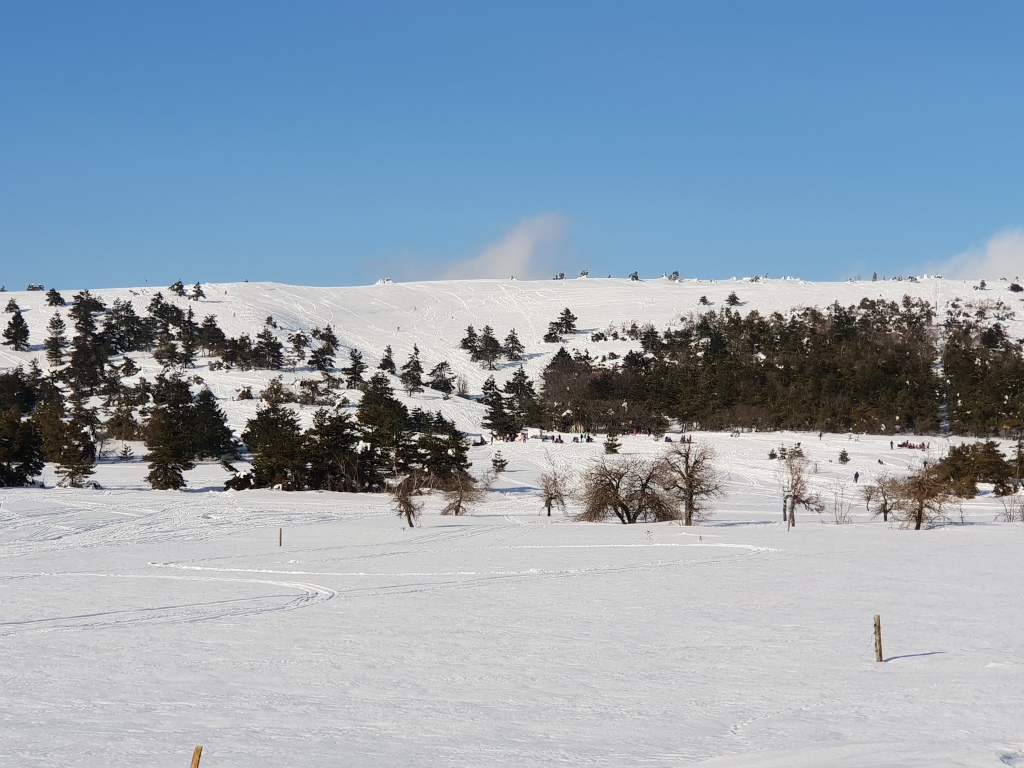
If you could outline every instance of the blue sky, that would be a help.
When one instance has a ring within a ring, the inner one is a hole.
[[[1024,3],[867,2],[517,3],[53,3],[3,2],[0,12],[0,282],[19,289],[31,281],[70,288],[250,279],[321,285],[466,275],[628,274],[727,277],[764,273],[819,279],[933,271],[980,258],[988,269],[1024,268]]]

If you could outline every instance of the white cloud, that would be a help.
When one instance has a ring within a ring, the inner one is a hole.
[[[543,266],[544,275],[540,274],[542,270],[537,262],[544,257],[549,257],[561,247],[566,227],[565,217],[558,213],[549,213],[523,220],[499,241],[488,246],[476,257],[449,265],[444,270],[443,279],[507,278],[513,275],[518,278],[527,278],[545,276],[554,269],[550,266]]]
[[[944,277],[968,279],[984,278],[989,280],[1003,277],[1014,278],[1024,273],[1024,230],[1014,229],[998,233],[982,248],[971,249],[952,258],[940,268],[940,272]]]

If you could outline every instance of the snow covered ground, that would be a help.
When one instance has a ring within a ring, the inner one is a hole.
[[[190,471],[185,492],[147,491],[144,463],[103,462],[96,471],[102,491],[56,489],[48,466],[43,489],[0,489],[0,766],[187,766],[194,745],[204,744],[203,768],[350,766],[733,766],[755,768],[839,766],[1024,766],[1024,581],[1020,562],[1024,525],[995,522],[1002,506],[987,494],[950,511],[949,523],[922,532],[903,531],[867,518],[858,500],[849,525],[835,525],[830,502],[838,483],[849,497],[880,470],[900,471],[925,452],[890,449],[888,435],[696,434],[716,446],[730,481],[713,517],[703,526],[586,524],[540,514],[535,482],[549,455],[580,469],[601,452],[601,444],[495,444],[473,449],[470,459],[482,470],[499,447],[510,466],[472,517],[441,517],[439,500],[428,500],[421,527],[406,530],[382,496],[223,490],[224,470],[210,463]],[[980,300],[967,282],[805,284],[799,281],[692,283],[569,280],[556,282],[474,281],[327,289],[258,284],[203,286],[210,298],[193,305],[199,317],[214,311],[227,333],[252,332],[272,313],[284,333],[332,322],[343,342],[362,348],[372,366],[389,343],[399,364],[417,342],[427,366],[447,358],[477,392],[487,374],[456,349],[465,326],[491,324],[502,338],[513,325],[527,345],[529,374],[536,377],[554,350],[539,339],[561,308],[569,306],[587,331],[634,321],[666,326],[705,295],[718,307],[730,290],[760,312],[882,296]],[[812,479],[831,507],[822,516],[802,513],[794,530],[785,529],[770,449],[799,442],[820,470]],[[0,352],[0,369],[37,357],[51,311],[40,293],[13,293],[33,332],[31,353]],[[406,402],[443,410],[468,431],[479,431],[479,405],[457,398],[444,402],[428,393]],[[246,383],[262,389],[270,373],[209,371],[202,360],[199,373],[225,399]],[[93,291],[105,299],[134,298],[142,312],[154,289]],[[238,432],[257,404],[224,399],[233,426]],[[652,453],[665,447],[651,438],[625,436],[623,453]],[[886,664],[874,662],[872,616],[881,613]],[[567,344],[604,353],[624,347],[589,343],[582,333]],[[1018,300],[993,280],[983,299]],[[939,456],[947,441],[932,437],[929,452]],[[150,377],[156,369],[146,356],[134,356]]]
[[[889,449],[887,439],[842,435],[697,435],[716,444],[729,474],[728,494],[704,526],[588,524],[543,515],[531,491],[547,450],[583,466],[601,445],[502,445],[510,464],[485,505],[469,518],[442,517],[430,501],[419,528],[406,530],[381,497],[321,493],[221,492],[222,472],[215,464],[194,469],[186,493],[143,491],[144,464],[102,464],[96,476],[108,491],[10,489],[0,490],[0,764],[25,766],[182,766],[202,743],[204,766],[625,766],[629,765],[814,766],[1024,766],[1024,634],[1020,556],[1024,526],[993,522],[999,503],[984,496],[953,512],[949,525],[921,532],[896,530],[855,510],[853,524],[836,526],[829,515],[802,515],[794,531],[784,529],[768,448],[800,440],[821,471],[815,480],[822,490],[860,470],[864,482],[882,460],[897,468],[912,452]],[[872,615],[881,613],[886,664],[873,661]],[[661,450],[651,438],[623,437],[626,453]],[[486,464],[494,447],[473,449],[476,465]],[[850,451],[850,465],[828,464],[842,447]]]

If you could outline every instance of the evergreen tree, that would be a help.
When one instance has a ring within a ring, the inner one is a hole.
[[[740,300],[736,292],[734,291],[730,292],[726,299],[726,304],[731,307],[739,306]]]
[[[288,336],[288,341],[296,358],[300,360],[305,358],[305,350],[309,347],[310,341],[310,337],[300,330],[293,333]]]
[[[137,315],[131,302],[127,302],[117,299],[113,303],[109,312],[104,319],[103,328],[101,335],[104,343],[111,354],[119,354],[150,349],[153,343],[153,328]]]
[[[16,351],[27,351],[29,348],[29,328],[20,311],[15,311],[12,316],[3,334],[5,344],[10,346]]]
[[[198,282],[193,285],[191,293],[189,298],[197,301],[202,298],[205,298],[205,294],[199,282]]]
[[[504,355],[508,360],[513,362],[521,360],[525,348],[518,337],[514,328],[513,328],[506,337],[503,346],[502,351]]]
[[[428,375],[427,386],[436,391],[440,391],[447,397],[453,392],[455,387],[454,378],[450,366],[447,361],[442,361],[432,368]]]
[[[53,460],[56,464],[55,471],[60,479],[57,485],[69,487],[81,487],[84,480],[93,474],[96,457],[95,443],[82,420],[76,415],[68,422],[61,422],[56,430]]]
[[[490,431],[496,436],[506,439],[513,439],[519,431],[521,425],[516,425],[507,410],[505,400],[498,388],[493,376],[489,376],[482,388],[483,396],[481,401],[487,409],[481,425]]]
[[[10,313],[15,313],[20,312],[20,307],[14,298],[10,298],[5,308],[5,312]]]
[[[233,433],[227,425],[226,415],[217,402],[217,397],[205,386],[195,399],[190,418],[190,429],[192,445],[192,457],[199,459],[211,458],[218,459],[237,454]]]
[[[378,367],[378,369],[395,375],[396,373],[396,367],[393,358],[392,350],[390,345],[387,345]]]
[[[423,384],[422,380],[423,372],[423,367],[420,360],[418,346],[414,344],[413,351],[406,363],[402,367],[400,377],[403,387],[410,396],[423,390]]]
[[[484,367],[490,370],[495,370],[496,366],[495,364],[502,355],[502,347],[494,335],[493,329],[489,325],[484,327],[478,340],[476,348],[471,355],[471,359],[482,363]]]
[[[524,368],[520,366],[506,383],[503,388],[506,395],[505,406],[510,418],[520,429],[524,426],[539,423],[541,415],[541,409],[533,383],[526,375]]]
[[[47,291],[46,296],[47,304],[52,307],[55,306],[65,306],[66,302],[57,290],[52,288]]]
[[[561,335],[570,335],[576,332],[576,322],[577,318],[567,306],[558,317],[558,328]]]
[[[268,324],[257,336],[252,349],[253,361],[256,367],[272,370],[280,370],[283,366],[283,345],[275,337]]]
[[[322,372],[328,371],[334,367],[334,356],[336,352],[335,346],[327,341],[322,341],[320,345],[313,350],[308,361],[309,365],[316,370]]]
[[[382,373],[377,373],[370,380],[360,402],[357,412],[357,418],[362,429],[364,441],[368,444],[368,458],[373,468],[373,472],[382,474],[386,468],[392,474],[396,473],[402,464],[401,457],[401,450],[409,440],[409,413],[403,404],[396,399],[386,376]]]
[[[183,297],[186,295],[186,292],[183,284],[181,280],[178,280],[171,285],[168,289],[170,292],[178,296]]]
[[[466,328],[466,334],[463,338],[460,343],[461,348],[471,353],[475,352],[478,342],[478,337],[474,327],[471,325]]]
[[[275,404],[258,409],[256,417],[248,421],[242,440],[252,455],[253,479],[255,487],[271,487],[279,485],[285,490],[301,490],[305,485],[305,470],[304,441],[297,415],[285,405]]]
[[[365,462],[358,446],[360,435],[357,427],[347,413],[331,413],[325,409],[320,409],[314,414],[312,427],[306,434],[307,486],[311,489],[345,492],[358,492],[382,484],[381,478],[373,473],[372,466]]]
[[[544,343],[559,343],[561,340],[560,324],[557,320],[549,323],[548,329],[543,338]]]
[[[106,309],[105,304],[87,290],[77,293],[74,298],[68,314],[74,322],[76,333],[72,341],[72,349],[70,362],[64,374],[75,392],[80,395],[91,393],[103,380],[103,370],[108,357],[108,351],[97,330],[96,315]]]
[[[618,454],[619,450],[621,447],[621,443],[613,432],[609,432],[606,437],[606,440],[604,444],[604,450],[605,454]]]
[[[342,368],[340,372],[345,378],[345,385],[348,389],[361,390],[365,387],[365,382],[363,376],[369,366],[363,361],[362,355],[356,347],[349,350],[349,362],[348,366]]]
[[[170,332],[167,330],[162,330],[157,336],[155,349],[152,354],[153,358],[162,365],[165,370],[180,363],[181,355],[178,346]]]
[[[218,355],[222,353],[226,342],[226,337],[224,333],[217,324],[215,316],[211,314],[205,317],[199,327],[198,341],[201,348],[207,356],[214,355]]]
[[[492,467],[495,473],[503,473],[507,468],[508,462],[502,455],[500,450],[495,452],[492,458]]]
[[[168,403],[154,409],[146,429],[147,462],[150,471],[144,478],[154,490],[177,490],[187,485],[182,473],[194,468],[192,436],[190,431],[191,403]]]
[[[16,405],[0,411],[0,487],[24,486],[43,469],[42,439],[38,423],[31,419],[23,419],[20,409]]]

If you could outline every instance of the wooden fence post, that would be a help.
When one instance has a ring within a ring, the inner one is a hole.
[[[199,768],[203,746],[196,746],[194,751],[190,768]]]
[[[874,615],[874,622],[875,646],[876,662],[883,662],[884,660],[883,655],[881,633],[881,626],[880,615]]]
[[[279,547],[283,545],[283,528],[279,528]]]

